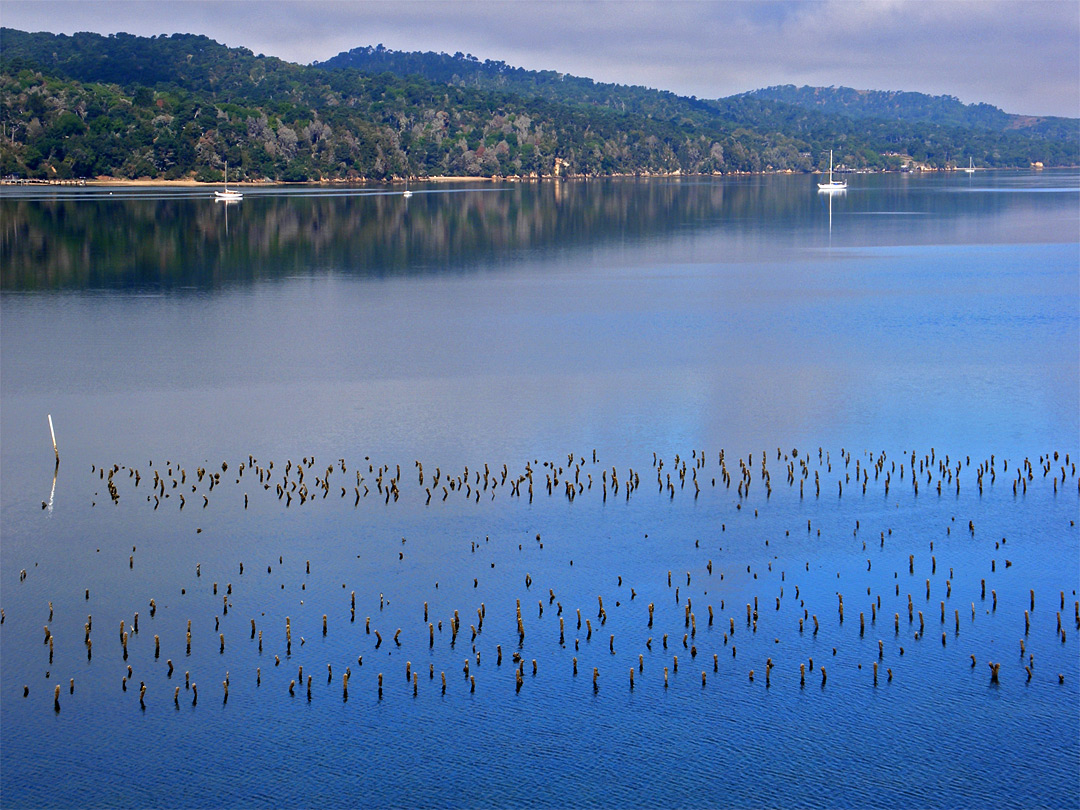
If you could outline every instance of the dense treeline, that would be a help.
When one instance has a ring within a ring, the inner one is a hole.
[[[269,178],[282,180],[383,178],[406,175],[582,174],[730,170],[715,139],[689,125],[594,109],[439,84],[418,76],[400,77],[304,67],[222,46],[204,37],[187,35],[153,38],[81,34],[71,37],[4,31],[0,81],[4,130],[0,172],[36,176],[99,175],[219,178],[225,159],[241,178]]]
[[[838,162],[850,168],[898,168],[900,152],[935,166],[972,154],[980,165],[1077,164],[1077,141],[918,122],[892,122],[841,117],[783,102],[745,96],[710,102],[637,87],[606,85],[553,73],[527,71],[458,54],[403,54],[376,48],[352,51],[370,56],[370,64],[340,67],[342,60],[307,67],[221,45],[201,35],[177,35],[157,37],[31,34],[4,28],[0,32],[0,174],[50,178],[107,176],[218,180],[227,160],[232,178],[292,181],[384,179],[401,176],[704,173],[819,169],[828,148],[836,148]]]
[[[914,92],[857,90],[846,87],[818,87],[783,85],[754,90],[744,95],[759,99],[778,101],[804,108],[856,118],[874,118],[887,121],[924,122],[971,129],[986,129],[1000,132],[1015,130],[1036,138],[1075,140],[1080,132],[1080,121],[1061,117],[1040,117],[1009,114],[987,103],[965,104],[955,97],[946,95],[935,96]]]
[[[642,87],[601,83],[553,71],[529,71],[494,60],[481,61],[470,54],[399,52],[379,46],[359,47],[318,64],[322,67],[415,75],[452,85],[507,91],[526,98],[538,97],[569,104],[585,104],[687,124],[724,135],[754,133],[759,136],[756,145],[740,138],[740,144],[757,153],[748,156],[755,171],[764,168],[806,170],[821,167],[827,149],[847,147],[836,154],[841,163],[855,169],[899,168],[902,161],[892,158],[900,153],[934,169],[966,162],[969,155],[983,166],[1026,166],[1039,160],[1048,165],[1075,165],[1080,159],[1080,123],[1075,119],[1014,116],[988,104],[965,105],[953,97],[907,92],[861,91],[845,88],[772,87],[717,100],[705,100]]]
[[[543,99],[564,104],[604,107],[622,113],[629,113],[659,120],[680,122],[730,133],[732,128],[718,118],[716,109],[707,102],[661,90],[596,82],[591,79],[550,71],[535,71],[514,67],[497,60],[480,60],[471,54],[394,51],[379,45],[360,47],[338,55],[315,66],[333,70],[354,69],[369,73],[391,73],[398,76],[419,75],[437,83],[484,90],[504,92],[531,99]]]

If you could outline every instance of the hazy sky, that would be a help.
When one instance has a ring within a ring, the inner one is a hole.
[[[864,89],[905,90],[954,95],[966,102],[988,102],[1015,114],[1080,116],[1080,3],[1075,0],[812,0],[776,2],[725,0],[682,2],[487,0],[466,3],[419,0],[328,2],[321,0],[1,0],[0,25],[31,31],[152,34],[203,33],[223,43],[301,63],[325,59],[356,46],[382,44],[394,49],[463,52],[532,69],[551,69],[604,81],[641,85],[712,98],[776,84],[844,85]]]

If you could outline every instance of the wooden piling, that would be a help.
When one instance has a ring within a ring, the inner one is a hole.
[[[54,447],[55,465],[58,468],[60,460],[55,435],[51,414],[48,414],[48,419],[53,447]]]

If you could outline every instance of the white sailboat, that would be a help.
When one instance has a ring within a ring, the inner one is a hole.
[[[224,186],[223,190],[216,190],[214,193],[215,200],[224,201],[238,201],[243,199],[243,194],[238,191],[228,189],[227,184],[227,160],[225,164],[224,181]]]
[[[819,183],[818,186],[819,191],[831,192],[834,191],[847,191],[847,181],[833,181],[833,151],[830,149],[830,156],[829,179],[827,183]]]
[[[976,171],[975,167],[973,165],[973,158],[969,156],[969,167],[964,169],[965,173],[972,174]]]
[[[413,193],[408,187],[408,174],[406,174],[405,181],[405,189],[402,196],[406,199],[413,197]]]

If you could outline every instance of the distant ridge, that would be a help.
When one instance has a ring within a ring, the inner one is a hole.
[[[312,63],[314,67],[330,70],[355,70],[365,73],[388,73],[398,76],[419,76],[432,81],[459,87],[509,93],[526,98],[603,107],[622,113],[634,113],[665,120],[678,117],[698,125],[720,125],[719,110],[710,102],[642,86],[605,83],[552,70],[528,70],[496,60],[481,60],[471,54],[397,51],[378,45],[358,47],[321,62]]]
[[[440,176],[524,177],[699,174],[821,170],[834,149],[838,171],[954,168],[971,160],[979,167],[1076,166],[1080,161],[1080,125],[1073,119],[1022,119],[986,105],[963,105],[947,97],[836,90],[811,92],[781,87],[711,101],[644,87],[602,83],[553,71],[532,71],[469,55],[389,51],[381,46],[356,48],[317,65],[300,65],[226,46],[198,34],[159,36],[28,33],[0,27],[0,97],[3,101],[0,175],[44,179],[104,176],[221,182],[225,160],[232,180],[351,181]]]
[[[1077,119],[1009,114],[987,103],[966,104],[953,96],[901,91],[859,90],[847,87],[822,87],[779,85],[751,91],[743,95],[753,98],[773,100],[812,110],[862,119],[872,118],[895,121],[922,122],[1003,132],[1013,130],[1050,138],[1075,136],[1078,125]]]
[[[526,97],[597,106],[671,120],[677,118],[707,127],[720,127],[727,132],[740,128],[812,139],[827,149],[829,134],[845,121],[933,125],[949,130],[953,155],[965,152],[986,165],[1023,165],[999,163],[1002,151],[984,144],[986,132],[1019,134],[1038,140],[1070,144],[1068,164],[1075,164],[1080,136],[1080,120],[1058,117],[1038,117],[1010,114],[986,103],[964,104],[953,96],[904,91],[858,90],[846,87],[773,86],[710,101],[640,86],[603,83],[551,70],[528,70],[497,60],[481,60],[471,54],[397,51],[379,45],[357,47],[314,65],[328,69],[353,69],[366,72],[386,72],[401,76],[415,75],[452,85],[502,91]],[[891,133],[881,126],[871,128],[879,151],[896,151],[880,144],[906,139],[927,135],[909,127]],[[935,165],[930,149],[909,149],[919,161]],[[982,130],[980,137],[957,137],[958,130]],[[866,124],[849,124],[848,129],[866,130]],[[948,147],[941,149],[942,157],[951,152]],[[814,165],[820,168],[816,151]]]
[[[419,75],[431,80],[458,86],[500,90],[555,100],[599,105],[653,112],[666,105],[666,111],[692,115],[706,113],[712,117],[728,111],[743,99],[778,102],[835,116],[908,122],[926,122],[951,127],[980,128],[998,132],[1014,130],[1055,138],[1075,136],[1078,119],[1014,115],[986,103],[966,104],[949,95],[936,96],[912,91],[859,90],[847,87],[773,86],[714,100],[704,100],[646,87],[599,82],[551,70],[528,70],[497,60],[481,60],[471,54],[397,51],[379,45],[357,47],[312,66],[328,69],[354,69],[366,72],[388,72],[397,75]]]

